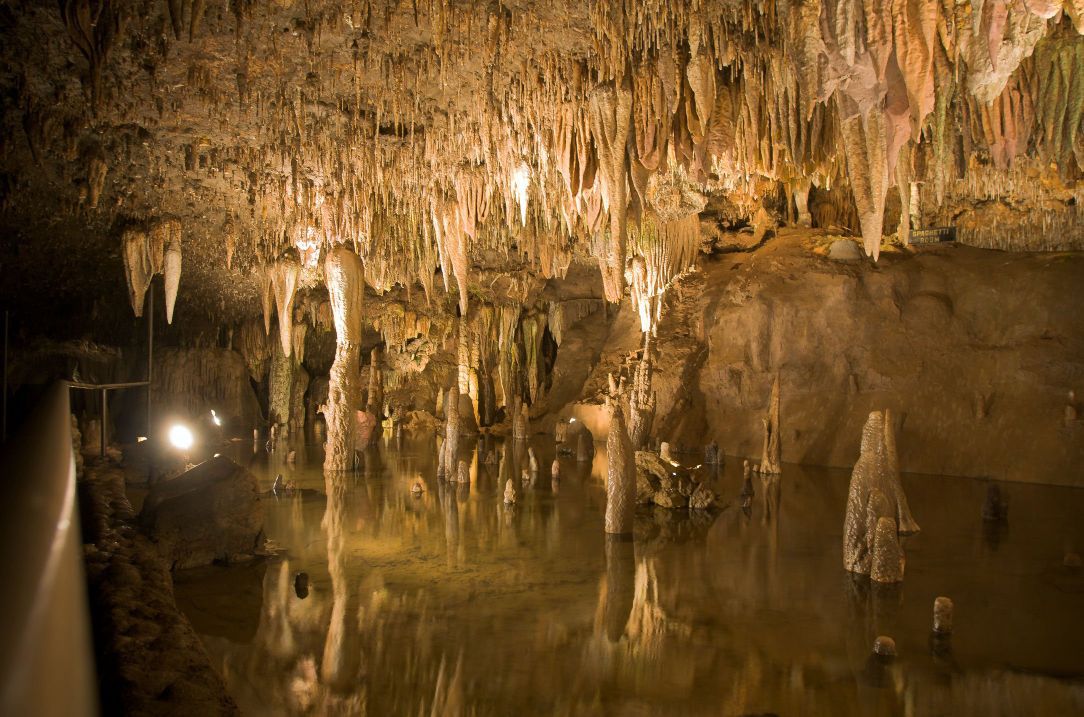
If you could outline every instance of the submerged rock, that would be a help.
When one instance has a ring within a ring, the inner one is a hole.
[[[660,507],[673,509],[684,508],[699,510],[707,510],[717,506],[717,496],[707,485],[694,479],[687,470],[665,460],[656,453],[649,451],[637,451],[635,455],[636,465],[636,502],[640,505],[654,504]]]
[[[217,561],[228,562],[249,557],[262,547],[264,517],[257,481],[254,475],[226,457],[219,456],[198,465],[178,477],[155,484],[144,502],[138,521],[167,563],[174,569],[207,565]]]

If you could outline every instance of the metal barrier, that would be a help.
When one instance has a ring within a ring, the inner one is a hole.
[[[0,485],[4,488],[0,507],[0,572],[6,584],[0,599],[0,715],[84,716],[97,715],[99,710],[76,489],[68,385],[62,381],[53,385],[18,435],[8,442],[0,462]]]

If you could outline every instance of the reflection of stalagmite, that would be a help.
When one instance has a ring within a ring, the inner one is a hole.
[[[610,534],[627,535],[632,533],[636,494],[636,470],[634,452],[626,429],[624,416],[617,396],[610,399],[610,426],[607,440],[608,462],[607,485],[607,503],[605,519],[605,532]]]
[[[636,577],[636,568],[633,542],[626,537],[618,536],[607,536],[605,546],[606,568],[606,593],[603,620],[607,637],[612,642],[616,642],[623,636],[633,605]]]
[[[877,530],[881,518],[891,518],[899,534],[910,534],[918,531],[918,526],[911,516],[898,474],[898,465],[895,460],[895,445],[893,429],[880,411],[870,413],[863,431],[860,456],[854,468],[850,485],[844,529],[843,555],[845,568],[852,572],[867,575],[871,572],[878,541]],[[895,549],[885,535],[881,537],[882,552],[887,556]],[[885,576],[895,574],[896,570],[887,562],[878,569]],[[902,550],[899,571],[902,579]],[[881,533],[888,528],[881,525]]]
[[[349,248],[338,246],[328,252],[325,262],[325,274],[336,333],[335,359],[330,370],[328,398],[324,413],[327,426],[327,436],[324,471],[342,471],[350,467],[354,449],[354,414],[360,402],[360,384],[359,369],[362,332],[361,317],[364,287],[362,261]]]
[[[767,416],[763,419],[764,429],[764,444],[761,464],[759,469],[761,473],[772,474],[781,474],[781,447],[779,434],[780,428],[779,416],[780,410],[780,380],[777,374],[772,387]]]
[[[332,610],[321,663],[321,677],[326,684],[337,689],[345,689],[349,687],[359,655],[358,651],[349,647],[352,636],[356,635],[356,610],[349,609],[350,593],[347,579],[345,560],[346,556],[344,532],[346,517],[345,487],[331,474],[325,474],[327,502],[323,523],[328,543],[328,568],[332,586]]]

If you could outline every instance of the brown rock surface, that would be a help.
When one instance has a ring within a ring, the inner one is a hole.
[[[223,455],[204,462],[177,477],[155,484],[145,500],[139,518],[140,525],[147,533],[168,565],[175,569],[205,565],[215,562],[248,558],[263,547],[263,513],[255,476]]]

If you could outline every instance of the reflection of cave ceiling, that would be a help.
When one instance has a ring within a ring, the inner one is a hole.
[[[227,316],[258,310],[258,267],[292,248],[305,254],[345,241],[364,258],[367,283],[379,292],[399,282],[433,292],[436,267],[466,302],[476,264],[505,257],[543,277],[561,275],[573,257],[596,256],[608,298],[653,291],[694,259],[702,222],[760,227],[766,220],[812,223],[862,234],[867,252],[876,256],[882,235],[908,230],[901,214],[927,226],[957,222],[962,233],[990,246],[1051,247],[1036,232],[1080,243],[1079,180],[1084,159],[1084,2],[1080,0],[859,0],[671,2],[358,2],[271,0],[65,0],[49,3],[0,1],[3,113],[0,177],[4,273],[50,277],[71,297],[125,299],[121,241],[123,231],[152,231],[168,218],[181,221],[184,265],[179,305]],[[7,303],[27,284],[4,279]]]

